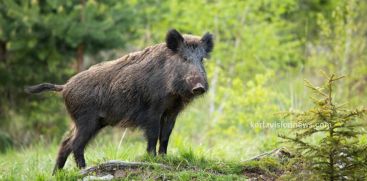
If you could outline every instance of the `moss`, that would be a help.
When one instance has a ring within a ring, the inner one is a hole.
[[[278,159],[270,157],[264,157],[263,159],[245,162],[243,168],[244,168],[243,171],[246,176],[253,177],[258,177],[261,175],[266,177],[275,178],[282,174],[284,171],[284,167],[280,162]]]

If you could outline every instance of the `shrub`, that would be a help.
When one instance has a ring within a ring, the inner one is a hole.
[[[294,147],[297,154],[297,162],[292,164],[293,168],[292,175],[296,177],[330,180],[357,180],[366,178],[367,174],[367,162],[366,151],[367,145],[360,142],[359,139],[365,132],[363,129],[362,118],[367,114],[367,109],[362,108],[350,110],[341,105],[335,103],[333,95],[335,81],[339,80],[343,77],[332,76],[327,76],[327,80],[322,87],[317,87],[306,81],[306,86],[312,90],[315,94],[317,98],[313,98],[314,103],[314,107],[304,112],[290,112],[286,114],[298,125],[300,125],[292,136],[280,135],[280,137],[291,143]]]

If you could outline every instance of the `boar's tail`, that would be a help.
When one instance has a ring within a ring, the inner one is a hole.
[[[49,83],[41,83],[43,84],[33,85],[35,86],[30,86],[26,88],[25,87],[25,92],[32,94],[36,93],[40,93],[46,91],[62,91],[64,87],[64,85],[57,85]]]

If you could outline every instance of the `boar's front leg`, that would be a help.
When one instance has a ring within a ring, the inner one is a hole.
[[[156,154],[156,147],[159,135],[160,129],[160,121],[156,119],[151,119],[149,123],[145,126],[145,134],[147,141],[147,152],[152,155],[155,156]]]
[[[169,138],[174,127],[178,113],[178,111],[175,111],[171,112],[167,112],[164,114],[163,115],[161,119],[161,125],[159,141],[160,142],[159,147],[159,154],[166,154],[169,140]]]

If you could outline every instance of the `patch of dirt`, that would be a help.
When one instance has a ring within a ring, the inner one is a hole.
[[[124,178],[130,176],[136,176],[134,175],[144,178],[149,178],[149,177],[151,173],[146,169],[158,167],[164,168],[168,168],[167,166],[160,164],[152,163],[140,162],[136,162],[114,161],[108,161],[108,162],[100,164],[96,166],[90,167],[86,169],[80,171],[80,174],[85,178],[82,180],[110,180],[114,178]]]
[[[245,168],[243,174],[250,180],[255,180],[274,181],[280,176],[285,172],[281,170],[277,170],[274,172],[267,172],[259,168],[250,168],[252,169]]]

